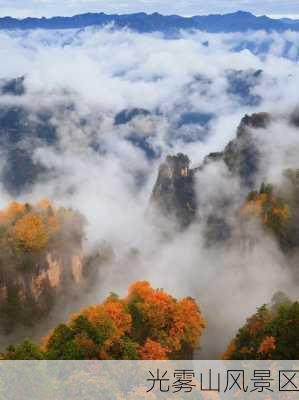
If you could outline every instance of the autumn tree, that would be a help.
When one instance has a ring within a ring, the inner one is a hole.
[[[130,287],[127,297],[121,298],[112,294],[103,303],[86,308],[71,317],[67,324],[61,324],[42,341],[40,350],[45,359],[139,359],[177,359],[191,357],[193,351],[198,345],[205,323],[201,313],[194,300],[190,298],[177,300],[162,289],[153,289],[148,282],[137,282]],[[9,359],[11,352],[7,352],[4,357]]]
[[[48,258],[51,253],[68,255],[72,256],[74,249],[80,249],[84,235],[84,226],[85,222],[82,216],[73,210],[62,207],[56,207],[46,198],[35,204],[13,202],[0,212],[0,272],[2,280],[0,290],[0,325],[5,332],[10,331],[18,324],[29,325],[39,320],[42,316],[53,304],[53,293],[48,283],[47,276],[42,276],[41,267],[48,265]],[[42,293],[37,302],[36,293]],[[28,284],[24,285],[26,281],[34,283],[32,285]]]
[[[28,213],[21,218],[17,220],[11,231],[13,237],[20,245],[26,249],[34,251],[36,250],[40,250],[46,247],[49,239],[49,234],[46,227],[45,223],[42,218],[38,215],[33,213]]]
[[[225,359],[237,360],[252,359],[262,360],[275,359],[298,359],[299,355],[299,344],[298,340],[299,334],[299,302],[284,301],[270,306],[263,305],[252,317],[248,318],[247,322],[239,331],[230,344],[224,356]]]
[[[147,282],[137,282],[131,286],[126,300],[129,309],[133,317],[132,336],[140,343],[144,343],[148,337],[160,343],[170,358],[181,358],[191,350],[192,351],[197,345],[202,332],[205,327],[205,322],[194,300],[190,298],[185,298],[177,301],[163,290],[153,290]]]
[[[141,359],[146,360],[164,360],[168,359],[168,355],[169,351],[167,348],[162,347],[162,345],[158,342],[156,342],[150,339],[147,339],[143,346],[139,349],[139,355]]]
[[[273,234],[284,248],[286,246],[290,238],[290,224],[292,221],[292,209],[290,203],[275,193],[274,187],[271,185],[267,185],[263,183],[259,191],[250,192],[244,205],[241,210],[241,216],[245,219],[250,219],[255,218],[259,220],[264,228]]]
[[[6,253],[10,252],[15,254],[19,251],[32,252],[32,253],[39,252],[46,250],[55,242],[56,245],[62,242],[65,247],[69,244],[76,245],[82,241],[85,221],[81,215],[72,210],[62,207],[58,208],[54,207],[48,199],[44,199],[35,204],[25,204],[14,202],[10,204],[2,211],[0,211],[0,245],[6,246],[7,250]]]

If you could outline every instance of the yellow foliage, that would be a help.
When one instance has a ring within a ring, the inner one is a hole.
[[[11,202],[5,210],[0,212],[0,224],[3,225],[7,225],[11,223],[17,216],[22,214],[25,210],[25,205],[21,203],[15,202]]]
[[[20,244],[23,248],[30,250],[41,250],[46,246],[49,239],[49,235],[46,227],[44,222],[40,216],[33,213],[28,213],[18,220],[14,226],[11,230],[12,235]]]
[[[92,306],[83,310],[81,314],[87,318],[93,325],[99,325],[104,322],[108,320],[112,322],[115,328],[115,337],[119,338],[126,333],[130,331],[131,327],[132,318],[130,314],[126,312],[124,305],[120,302],[113,301],[113,302],[108,301],[103,304],[97,305]]]
[[[193,348],[197,346],[199,339],[206,324],[202,316],[198,307],[193,299],[189,298],[185,298],[178,301],[161,289],[153,289],[147,281],[134,283],[129,290],[129,294],[126,300],[129,304],[135,298],[139,299],[137,306],[139,311],[143,315],[145,320],[150,322],[151,328],[155,335],[169,351],[180,351],[184,342]]]
[[[288,205],[284,203],[279,202],[272,194],[268,193],[260,193],[255,195],[253,199],[247,201],[241,210],[241,215],[248,217],[256,217],[260,218],[261,222],[265,225],[269,222],[269,218],[271,215],[277,217],[281,222],[285,222],[290,218],[290,213]]]
[[[60,234],[59,239],[72,240],[74,236],[73,232],[75,232],[77,241],[83,236],[83,226],[84,222],[81,215],[70,209],[66,209],[62,207],[57,209],[53,206],[48,199],[44,199],[34,204],[24,204],[16,202],[10,203],[4,210],[0,211],[0,225],[2,229],[2,239],[8,243],[15,250],[25,249],[27,251],[36,251],[45,249],[48,244]]]
[[[247,201],[243,207],[241,211],[243,215],[260,217],[262,215],[263,211],[263,207],[266,202],[268,198],[267,194],[265,193],[260,193],[255,199]]]

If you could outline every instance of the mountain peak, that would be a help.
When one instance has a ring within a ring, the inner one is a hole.
[[[8,17],[4,18],[0,18],[0,29],[12,30],[19,29],[79,29],[92,26],[102,27],[112,23],[117,27],[122,28],[126,27],[140,33],[149,32],[156,32],[169,33],[179,31],[183,29],[190,30],[201,30],[209,32],[229,33],[230,32],[242,32],[250,30],[282,31],[287,30],[299,31],[299,21],[291,20],[293,22],[282,20],[277,20],[264,16],[259,17],[247,11],[240,10],[236,12],[222,15],[218,14],[212,15],[188,17],[169,15],[163,15],[157,12],[151,14],[147,14],[142,12],[133,14],[117,14],[91,13],[81,14],[70,17],[34,18],[17,19]]]
[[[237,12],[231,14],[231,15],[240,16],[241,18],[241,16],[245,17],[243,16],[252,17],[256,17],[255,15],[250,12],[242,10],[238,10]]]

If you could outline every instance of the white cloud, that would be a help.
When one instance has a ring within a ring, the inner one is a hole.
[[[298,104],[297,88],[299,84],[298,47],[299,34],[287,32],[280,35],[261,32],[242,34],[213,35],[200,32],[192,34],[183,33],[177,40],[168,40],[159,35],[140,35],[127,30],[121,31],[91,28],[79,31],[47,32],[0,32],[0,59],[6,62],[0,64],[0,78],[26,75],[27,95],[19,100],[6,97],[2,102],[22,102],[30,111],[45,105],[53,111],[53,121],[58,127],[59,144],[54,148],[47,146],[34,149],[34,157],[47,166],[56,167],[56,174],[34,186],[32,193],[21,198],[26,201],[46,196],[56,201],[80,210],[88,218],[87,242],[90,247],[105,239],[112,243],[117,255],[117,262],[101,276],[101,283],[96,294],[92,293],[90,300],[94,301],[112,291],[124,292],[133,279],[149,279],[156,286],[165,288],[176,295],[194,295],[202,302],[212,326],[220,330],[224,341],[228,341],[233,332],[256,307],[269,300],[272,293],[278,289],[292,290],[292,283],[285,269],[285,258],[272,240],[259,234],[257,246],[243,254],[237,241],[227,248],[206,249],[201,227],[197,226],[165,243],[154,226],[146,222],[145,213],[159,164],[168,152],[186,152],[194,163],[200,163],[205,155],[211,151],[221,150],[235,135],[237,125],[244,114],[262,110],[282,114],[291,110]],[[226,196],[232,194],[232,212],[246,196],[239,188],[239,182],[227,175],[222,163],[198,178],[198,193],[205,192],[207,205],[212,205],[219,192]],[[253,91],[263,98],[260,105],[245,105],[227,92],[227,70],[263,70],[263,78]],[[266,147],[271,144],[275,150],[268,166],[285,166],[285,155],[290,145],[296,143],[294,131],[279,122],[266,136]],[[181,138],[198,132],[197,125],[178,129],[177,121],[184,112],[202,112],[215,114],[206,137],[188,143]],[[124,108],[143,107],[155,114],[118,128],[113,124],[116,113]],[[149,161],[141,150],[125,139],[136,128],[139,136],[149,138],[153,146],[161,149],[161,159]],[[260,48],[260,55],[245,49],[239,52],[231,50],[245,42]],[[58,106],[66,101],[75,104],[74,110],[68,113],[58,112]],[[136,185],[137,174],[143,174],[148,178],[143,185]],[[102,153],[92,150],[91,143],[102,146]],[[288,58],[283,57],[288,46],[291,50]],[[226,313],[219,312],[219,306],[226,309]],[[269,176],[274,170],[270,169],[265,171]],[[138,252],[132,257],[133,247]],[[80,125],[83,118],[88,124]],[[264,270],[260,272],[260,259]]]

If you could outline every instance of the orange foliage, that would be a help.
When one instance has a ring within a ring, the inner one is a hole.
[[[198,345],[199,339],[205,326],[204,320],[194,300],[190,298],[185,298],[178,301],[161,289],[154,290],[148,282],[137,282],[131,286],[128,296],[122,299],[112,296],[108,297],[102,304],[94,305],[84,309],[71,317],[68,327],[72,332],[74,328],[75,342],[100,359],[119,359],[121,353],[125,357],[129,357],[145,359],[166,359],[173,357],[183,357],[183,353],[192,351]],[[48,352],[51,345],[51,339],[55,336],[55,332],[49,335],[42,343],[43,350]],[[77,325],[80,316],[82,321]],[[94,335],[98,335],[98,339],[94,339]],[[92,336],[89,335],[92,330]]]
[[[141,282],[133,285],[130,289],[129,295],[126,302],[130,302],[133,298],[137,296],[140,301],[138,305],[140,312],[144,315],[147,320],[151,321],[151,325],[157,329],[162,329],[165,324],[167,320],[167,316],[171,315],[173,311],[174,305],[171,296],[166,293],[162,290],[153,290],[150,286],[148,282]]]
[[[240,349],[240,353],[243,354],[247,354],[248,352],[248,355],[251,351],[251,350],[248,346],[244,346]]]
[[[263,312],[262,313],[258,313],[247,319],[247,324],[250,335],[254,336],[270,321],[272,317],[270,312],[267,310],[263,310]]]
[[[41,200],[37,203],[36,203],[35,207],[38,209],[46,211],[49,209],[52,209],[52,205],[50,201],[48,200],[50,199],[45,198]]]
[[[126,311],[124,306],[121,302],[108,300],[104,304],[100,305],[95,305],[90,307],[83,310],[82,311],[81,315],[85,316],[93,325],[98,325],[108,320],[112,322],[112,323],[115,328],[115,335],[114,339],[119,338],[130,331],[131,327],[132,318],[130,314]]]
[[[138,308],[142,314],[145,321],[150,321],[151,329],[155,337],[159,338],[160,342],[171,351],[180,351],[184,343],[188,343],[189,346],[196,347],[203,330],[206,324],[200,313],[199,309],[193,299],[187,298],[177,301],[171,296],[161,289],[154,290],[150,286],[148,282],[137,282],[132,285],[129,291],[129,295],[126,300],[129,304],[135,298],[139,299]]]
[[[40,343],[39,348],[42,352],[46,352],[47,350],[48,345],[54,333],[54,330],[50,330],[52,331],[49,331],[47,335],[42,338]]]
[[[28,213],[18,220],[14,226],[11,231],[13,237],[25,248],[29,250],[39,250],[44,248],[49,240],[49,236],[44,222],[40,216],[33,213]]]
[[[264,322],[262,320],[255,318],[250,318],[252,319],[248,320],[248,328],[251,335],[253,336],[263,328]]]
[[[170,351],[166,348],[162,347],[160,343],[152,340],[151,339],[147,339],[144,345],[139,351],[140,358],[143,360],[164,360],[168,359],[166,354]]]
[[[0,224],[3,225],[7,225],[13,222],[13,221],[18,215],[22,215],[22,214],[25,210],[25,205],[17,202],[12,202],[7,206],[5,210],[0,212]]]
[[[266,202],[268,198],[267,194],[266,193],[262,193],[258,195],[252,200],[247,201],[240,212],[244,215],[260,217],[261,216],[263,211],[263,207]]]
[[[231,358],[231,356],[234,352],[235,354],[236,349],[236,345],[234,340],[232,340],[229,344],[224,354],[223,354],[221,358],[224,360],[230,360]]]
[[[267,354],[276,349],[276,339],[272,336],[266,336],[261,343],[259,348],[258,353]]]
[[[76,232],[76,238],[81,238],[84,223],[82,216],[70,209],[66,209],[62,207],[57,209],[53,207],[48,199],[44,199],[34,205],[15,202],[10,203],[3,211],[0,211],[0,224],[6,239],[10,242],[12,246],[21,247],[27,251],[36,251],[45,249],[51,240],[58,237],[57,235],[61,233],[65,240],[73,240],[72,232]]]
[[[152,292],[149,282],[145,281],[138,281],[131,285],[130,289],[129,287],[129,292],[128,299],[133,296],[137,296],[141,298],[139,299],[145,300],[149,297]]]
[[[241,210],[241,214],[244,216],[252,216],[260,218],[262,223],[265,225],[267,224],[269,219],[269,215],[271,214],[276,217],[283,222],[287,221],[289,219],[290,215],[289,207],[285,204],[279,203],[277,199],[270,193],[262,193],[256,194],[252,199],[247,201]]]
[[[206,327],[206,323],[199,312],[199,308],[193,299],[189,298],[184,298],[178,302],[177,306],[175,309],[175,316],[174,320],[175,322],[173,330],[171,330],[170,335],[175,334],[176,331],[183,333],[184,341],[189,343],[195,347],[198,341],[198,330],[202,331]],[[184,332],[181,331],[184,330]]]
[[[112,345],[120,341],[120,340],[124,335],[129,333],[131,329],[132,318],[130,314],[126,311],[124,306],[121,302],[110,300],[108,299],[105,303],[98,305],[91,306],[87,308],[82,310],[79,314],[76,314],[71,317],[71,321],[73,321],[80,315],[84,316],[93,326],[107,326],[111,328],[109,331],[109,337],[105,341],[102,346],[99,353],[99,359],[109,359],[109,350]]]

